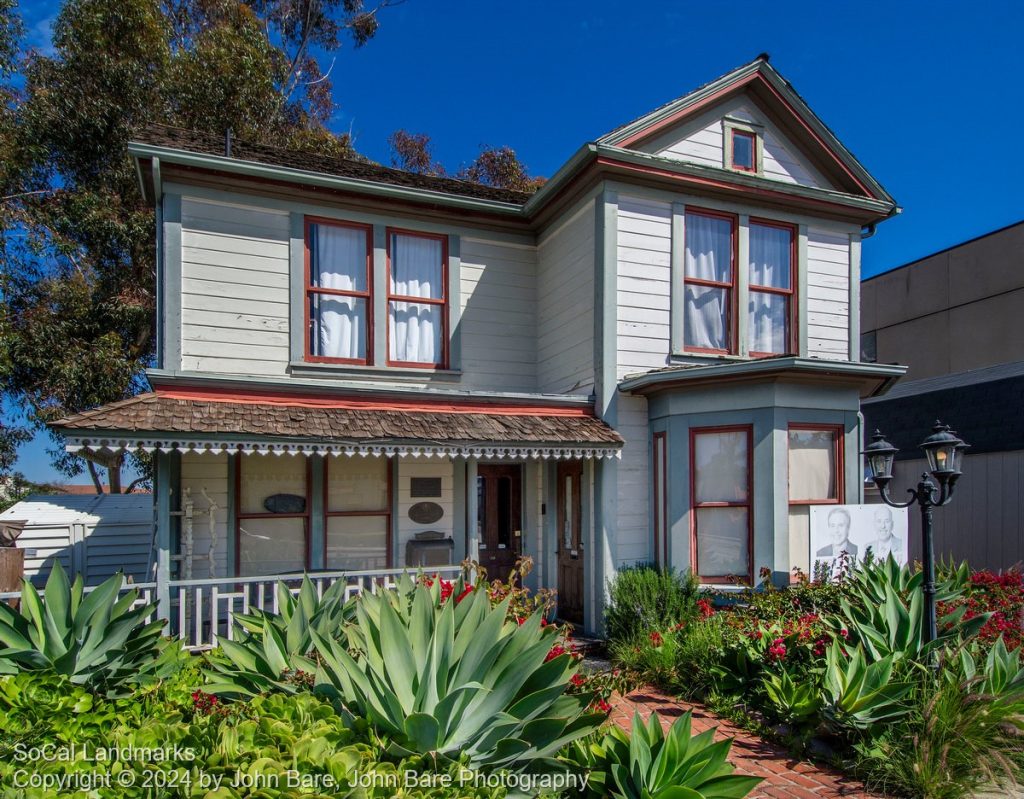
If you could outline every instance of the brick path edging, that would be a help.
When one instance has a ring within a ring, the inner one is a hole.
[[[701,705],[682,701],[649,687],[613,698],[610,720],[629,730],[634,712],[639,712],[646,721],[654,711],[658,713],[666,729],[688,710],[692,710],[692,732],[696,734],[717,726],[716,740],[731,737],[735,739],[729,754],[729,761],[740,774],[762,777],[764,781],[749,795],[749,799],[831,799],[838,796],[847,799],[879,799],[884,795],[867,791],[861,783],[831,768],[796,759],[780,746],[757,737],[714,715]]]

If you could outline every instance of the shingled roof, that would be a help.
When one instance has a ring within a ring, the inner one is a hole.
[[[66,418],[53,424],[81,448],[174,449],[193,441],[216,442],[218,449],[233,448],[224,442],[272,443],[281,441],[296,442],[303,446],[284,448],[290,451],[327,450],[385,451],[389,455],[394,444],[411,444],[416,451],[435,450],[448,453],[461,447],[537,450],[580,449],[617,451],[624,439],[605,423],[587,414],[567,415],[553,410],[550,414],[505,412],[497,413],[322,407],[309,407],[298,404],[244,402],[170,397],[152,392]]]
[[[295,151],[233,138],[231,142],[230,157],[234,159],[342,177],[373,181],[392,185],[519,205],[523,204],[531,197],[529,193],[493,187],[451,178],[425,175],[387,167],[361,160]],[[159,147],[222,157],[226,156],[225,137],[166,125],[152,125],[134,132],[132,142]]]

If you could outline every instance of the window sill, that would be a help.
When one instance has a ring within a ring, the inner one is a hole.
[[[291,361],[289,365],[289,371],[292,375],[304,377],[358,377],[372,379],[412,379],[435,378],[445,380],[456,381],[461,379],[462,371],[457,369],[390,367],[347,364]]]

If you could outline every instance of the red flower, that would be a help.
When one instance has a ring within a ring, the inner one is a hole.
[[[844,640],[848,639],[849,635],[848,629],[844,628],[843,627],[840,631],[840,635]]]
[[[191,697],[193,701],[194,711],[202,715],[208,715],[214,712],[218,704],[218,698],[214,695],[208,694],[200,690],[198,690],[192,693]]]
[[[652,644],[655,648],[659,648],[664,644],[663,639],[660,633],[655,631],[650,634],[649,638]]]
[[[709,618],[714,615],[715,611],[711,602],[707,599],[699,599],[696,603],[698,609],[703,619]]]
[[[606,714],[610,713],[612,708],[608,702],[603,699],[598,699],[591,705],[591,709],[602,712]]]
[[[786,656],[787,650],[783,638],[776,638],[768,650],[768,657],[772,660],[781,660]]]
[[[580,687],[584,685],[586,681],[584,677],[578,673],[572,676],[570,682],[573,686]]]
[[[548,653],[545,658],[545,663],[564,654],[567,654],[567,650],[561,644],[557,644],[552,647]]]
[[[456,598],[455,600],[457,604],[461,602],[464,598],[472,594],[474,589],[473,586],[467,586]]]

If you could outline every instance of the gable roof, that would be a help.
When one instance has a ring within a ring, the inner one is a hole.
[[[837,185],[848,192],[895,204],[894,200],[884,188],[839,140],[781,74],[770,65],[766,54],[714,80],[619,127],[599,138],[596,143],[628,149],[703,112],[709,107],[741,93],[749,95],[789,138],[801,145],[816,167],[835,180]]]

